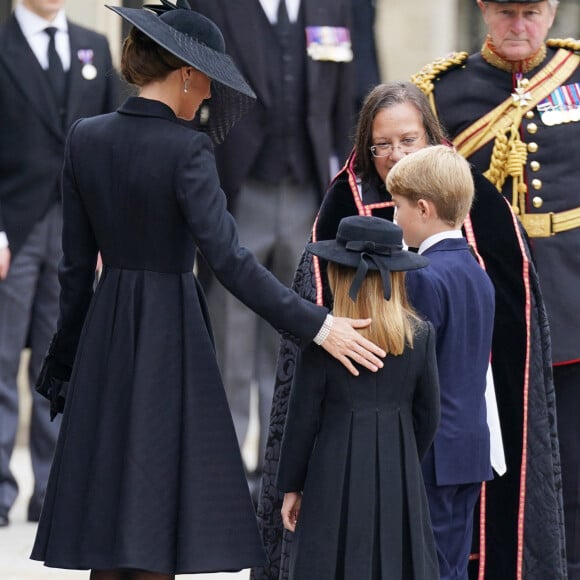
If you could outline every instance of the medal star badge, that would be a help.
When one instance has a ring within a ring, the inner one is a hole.
[[[511,94],[514,104],[520,107],[526,107],[532,98],[531,93],[526,89],[529,84],[529,79],[522,79],[520,74],[517,77],[517,85],[515,89],[514,93]]]
[[[81,74],[84,79],[88,80],[92,80],[96,78],[98,73],[97,69],[93,63],[94,55],[94,51],[91,49],[82,49],[77,51],[77,56],[82,65],[81,70]]]

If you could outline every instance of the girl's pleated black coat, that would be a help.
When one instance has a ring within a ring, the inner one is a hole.
[[[289,579],[294,580],[439,580],[439,570],[420,462],[433,440],[440,417],[439,387],[435,351],[435,332],[430,323],[420,322],[415,335],[414,348],[408,348],[399,356],[387,355],[384,367],[375,373],[362,369],[359,377],[354,377],[341,365],[319,349],[307,348],[300,358],[294,378],[282,445],[277,480],[279,490],[287,492],[304,492],[295,535],[290,547]]]

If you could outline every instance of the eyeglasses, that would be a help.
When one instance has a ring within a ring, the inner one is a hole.
[[[402,139],[399,144],[395,146],[391,143],[382,143],[374,145],[369,148],[373,157],[378,158],[386,157],[392,155],[394,149],[399,149],[404,155],[415,151],[418,147],[418,142],[424,137],[425,133],[417,137],[410,137]]]

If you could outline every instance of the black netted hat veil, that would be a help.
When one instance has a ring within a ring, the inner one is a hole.
[[[200,122],[200,126],[212,139],[215,143],[222,143],[230,129],[252,106],[256,96],[244,79],[231,59],[225,52],[225,43],[218,27],[206,17],[190,9],[187,0],[177,0],[175,5],[167,0],[161,0],[163,4],[153,5],[145,5],[142,9],[107,6],[163,48],[194,68],[207,75],[212,81],[210,108],[209,116]]]

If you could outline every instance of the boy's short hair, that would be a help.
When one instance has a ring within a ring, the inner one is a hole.
[[[435,207],[439,218],[453,227],[460,226],[469,212],[473,201],[474,193],[474,183],[469,163],[451,147],[443,145],[437,145],[428,147],[408,155],[399,161],[389,172],[387,178],[387,190],[392,194],[407,198],[411,202],[416,203],[420,199],[430,200]]]

